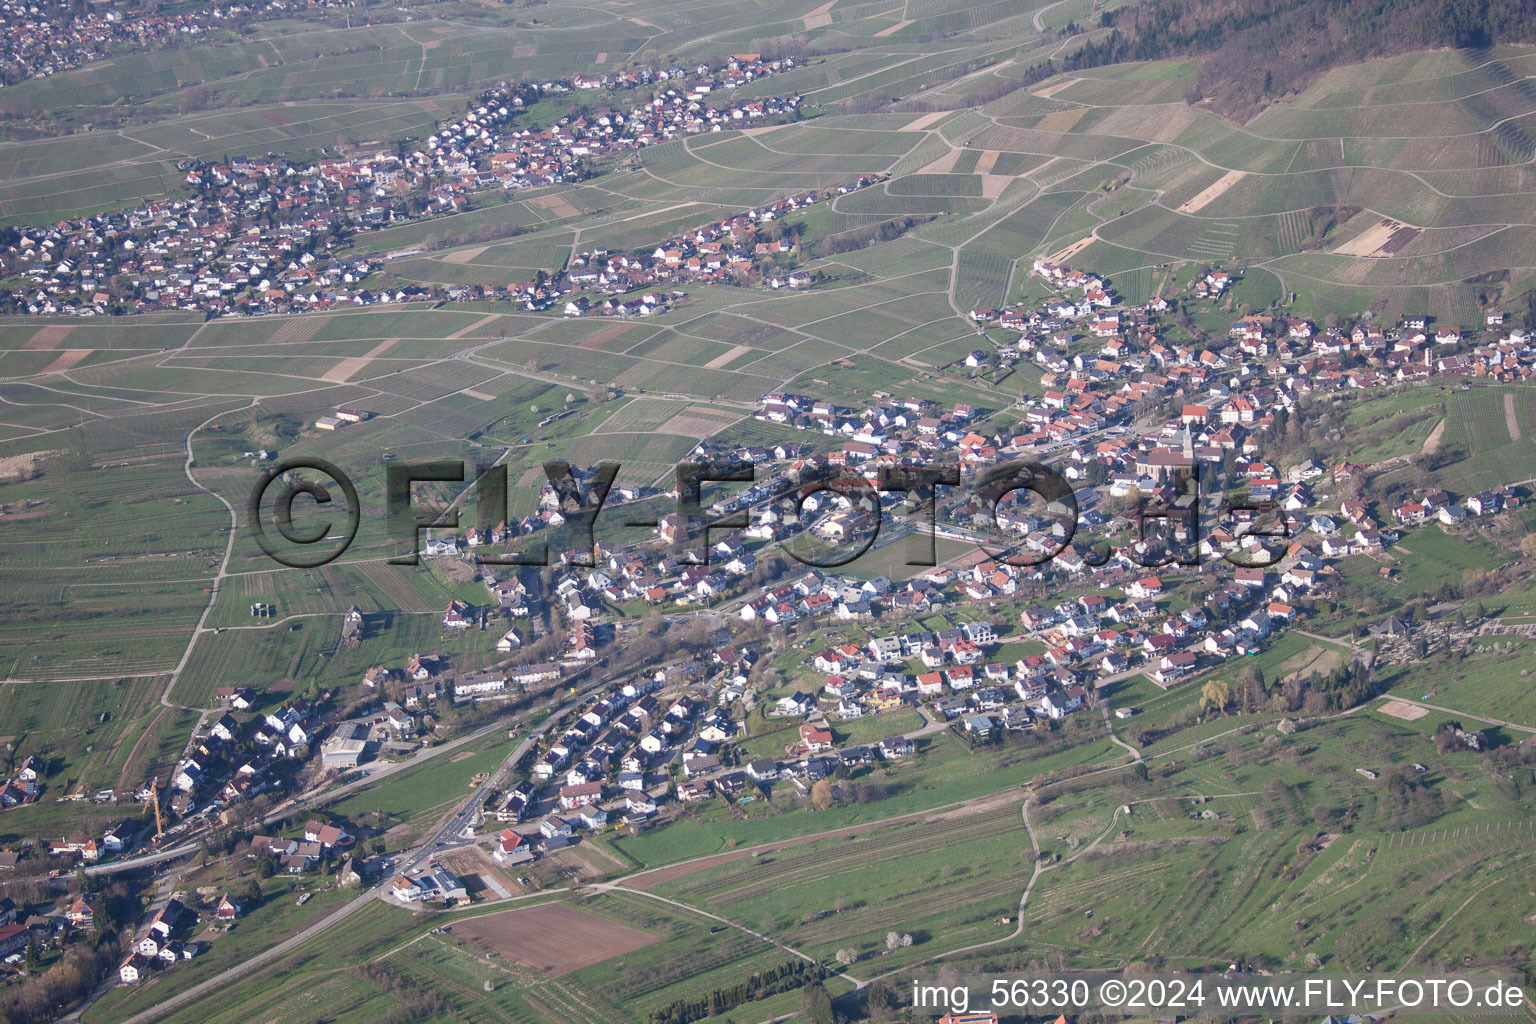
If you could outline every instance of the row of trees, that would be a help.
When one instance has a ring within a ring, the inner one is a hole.
[[[722,1013],[746,1002],[758,1000],[813,983],[817,986],[826,973],[819,964],[799,959],[789,961],[773,969],[756,973],[746,980],[731,986],[713,989],[707,995],[689,999],[680,999],[651,1012],[648,1018],[649,1024],[686,1024]]]
[[[1202,686],[1200,704],[1202,712],[1213,713],[1240,710],[1247,713],[1267,711],[1274,713],[1290,713],[1301,711],[1314,715],[1348,709],[1370,698],[1375,690],[1370,667],[1362,661],[1352,661],[1324,673],[1290,674],[1272,686],[1266,686],[1262,672],[1250,666],[1240,672],[1234,684],[1222,679],[1211,679]]]
[[[827,236],[815,244],[815,256],[829,256],[865,248],[878,243],[894,240],[914,228],[934,219],[932,215],[922,216],[906,216],[887,220]]]

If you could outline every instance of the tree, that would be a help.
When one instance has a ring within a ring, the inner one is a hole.
[[[818,982],[805,988],[803,1000],[803,1010],[809,1020],[814,1024],[834,1024],[834,1016],[830,997],[823,985]]]
[[[1202,689],[1200,703],[1202,710],[1209,710],[1222,711],[1229,706],[1232,700],[1232,693],[1231,688],[1225,681],[1213,679],[1207,682]]]
[[[872,1020],[887,1020],[898,1005],[896,995],[884,982],[876,981],[869,986],[867,997],[867,1007]]]
[[[857,948],[849,947],[837,951],[836,956],[837,961],[844,966],[848,966],[858,961],[860,954]]]
[[[818,810],[825,810],[831,806],[834,800],[834,794],[831,782],[826,779],[820,779],[812,787],[810,797],[813,807]]]

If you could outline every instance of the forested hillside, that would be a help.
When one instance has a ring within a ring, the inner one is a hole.
[[[1221,114],[1244,121],[1268,103],[1303,88],[1332,66],[1418,50],[1452,47],[1480,47],[1536,40],[1536,0],[1150,0],[1106,14],[1103,20],[1117,31],[1073,54],[1073,63],[1084,66],[1181,56],[1202,58],[1203,68],[1190,99],[1200,99]]]

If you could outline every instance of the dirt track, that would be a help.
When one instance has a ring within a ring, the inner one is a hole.
[[[1442,418],[1425,440],[1422,447],[1422,453],[1428,455],[1438,452],[1440,444],[1446,425],[1446,419]]]

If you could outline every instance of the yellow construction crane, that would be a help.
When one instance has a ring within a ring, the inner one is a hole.
[[[164,832],[162,813],[158,796],[158,780],[152,777],[151,784],[150,806],[152,806],[156,824],[155,840],[160,839]]]

